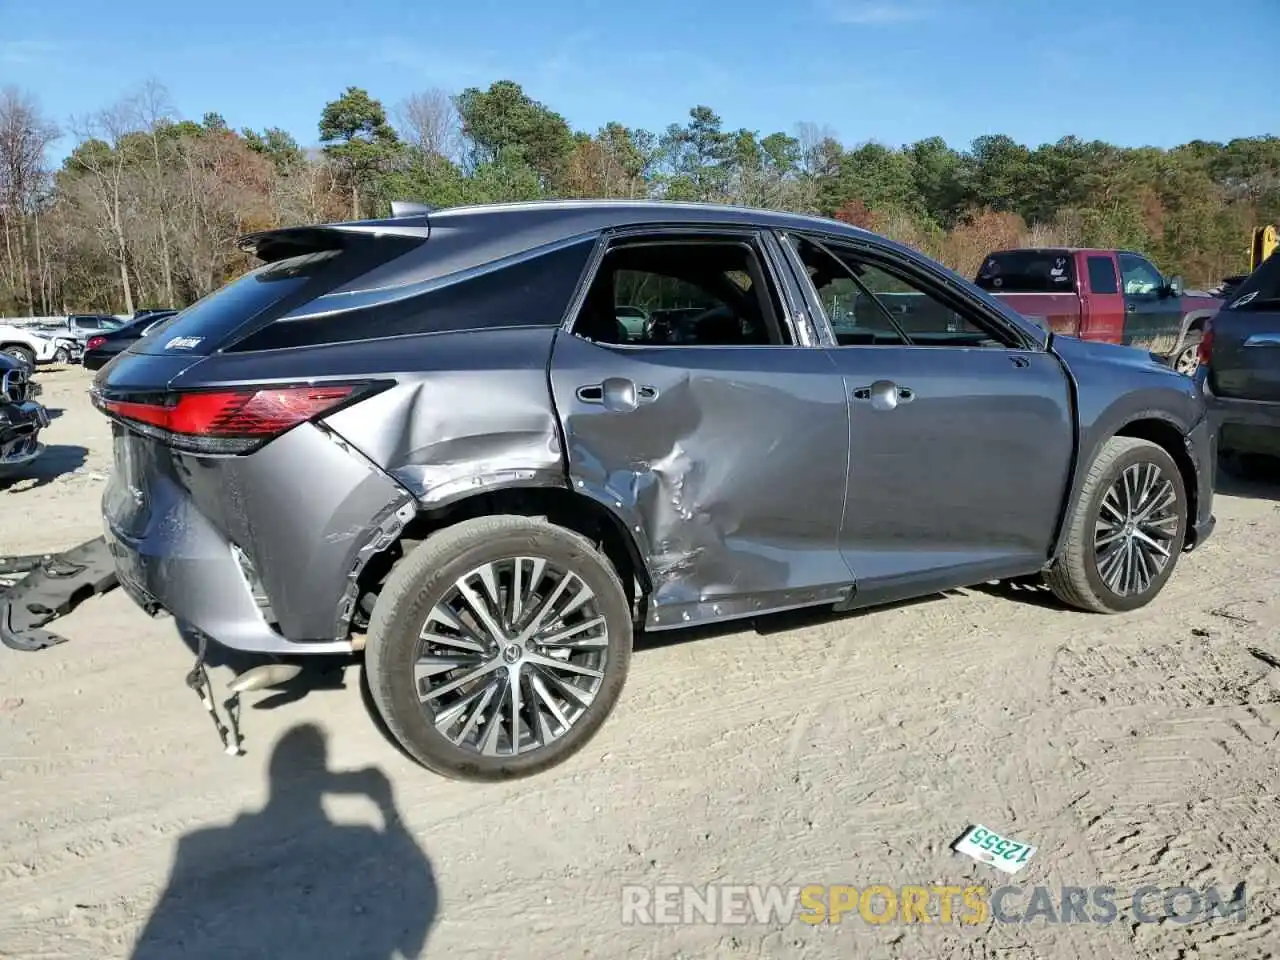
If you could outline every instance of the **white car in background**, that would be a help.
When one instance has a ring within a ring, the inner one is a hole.
[[[6,354],[30,368],[42,363],[51,363],[59,359],[59,345],[55,340],[24,328],[6,324],[0,324],[0,353]]]

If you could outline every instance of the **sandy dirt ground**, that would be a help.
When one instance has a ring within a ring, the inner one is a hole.
[[[1280,674],[1249,648],[1280,656],[1280,488],[1222,483],[1217,501],[1218,530],[1206,548],[1186,556],[1156,604],[1127,616],[1101,617],[1062,610],[1037,592],[991,587],[851,616],[774,619],[741,629],[641,644],[621,704],[595,740],[570,763],[533,779],[494,786],[449,782],[416,768],[391,746],[369,716],[357,666],[336,669],[298,688],[250,695],[242,715],[246,755],[229,758],[184,677],[193,660],[170,620],[151,621],[117,591],[87,603],[56,626],[71,642],[39,653],[0,652],[0,957],[735,957],[1262,957],[1280,954],[1280,736]],[[866,922],[855,909],[836,924],[787,923],[624,925],[622,887],[633,884],[1018,885],[1005,913],[1026,911],[1033,887],[1113,885],[1121,911],[1114,923],[940,923]],[[5,554],[65,549],[98,533],[98,502],[109,465],[106,424],[86,402],[86,372],[42,373],[46,405],[59,410],[37,478],[0,491],[0,543]],[[1246,892],[1245,918],[1139,923],[1124,898],[1144,885]],[[973,822],[1037,845],[1039,851],[1014,879],[950,851],[950,844]]]

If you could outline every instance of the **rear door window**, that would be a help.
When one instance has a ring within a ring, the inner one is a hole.
[[[1090,290],[1094,295],[1117,294],[1119,290],[1114,262],[1110,256],[1088,256],[1087,262]]]
[[[988,256],[981,266],[975,282],[982,289],[995,293],[1069,293],[1075,290],[1074,259],[1070,252],[1063,250],[1021,250],[1000,252]]]

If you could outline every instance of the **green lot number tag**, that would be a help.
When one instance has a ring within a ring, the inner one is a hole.
[[[1000,835],[981,825],[974,825],[955,843],[954,850],[1009,874],[1017,873],[1029,860],[1035,851],[1035,847]]]

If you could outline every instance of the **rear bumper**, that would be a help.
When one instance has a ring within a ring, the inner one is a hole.
[[[227,543],[200,521],[193,522],[178,542],[175,538],[127,538],[106,522],[103,536],[112,556],[120,587],[150,617],[168,613],[182,624],[230,648],[246,652],[282,655],[300,653],[345,653],[353,650],[350,641],[319,641],[301,642],[288,640],[268,623]]]
[[[126,457],[126,469],[118,461],[103,496],[104,532],[122,589],[146,612],[169,612],[180,624],[237,651],[281,655],[344,653],[353,650],[347,629],[356,579],[368,558],[388,544],[414,512],[413,498],[384,474],[314,426],[304,424],[247,457],[189,458],[146,440]]]
[[[1256,401],[1219,398],[1215,397],[1211,408],[1219,436],[1220,449],[1238,452],[1280,456],[1280,403],[1269,401]]]

